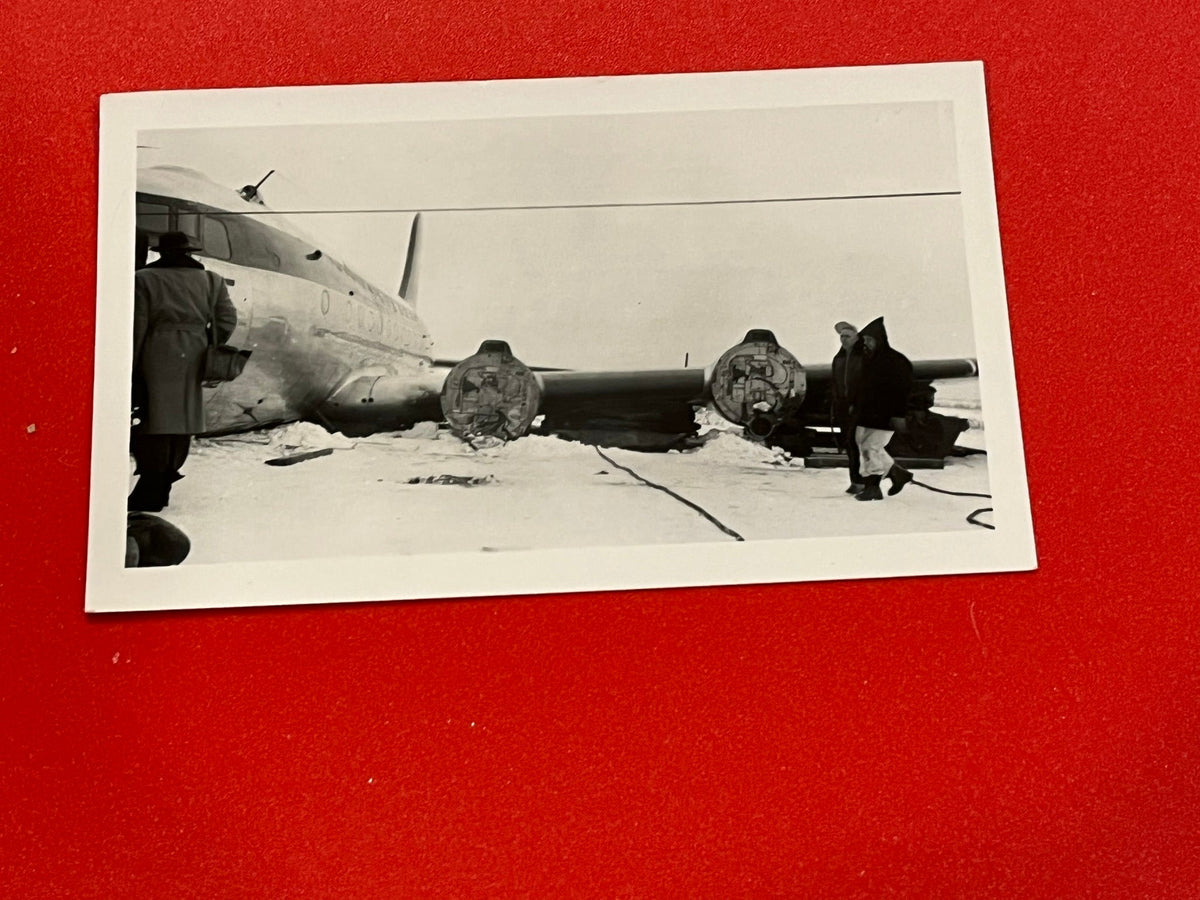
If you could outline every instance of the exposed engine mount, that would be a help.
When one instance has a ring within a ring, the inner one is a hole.
[[[771,330],[755,329],[748,332],[742,342],[726,351],[714,366],[711,379],[711,394],[718,411],[729,420],[746,427],[753,436],[766,437],[778,423],[785,402],[790,401],[797,406],[803,401],[806,391],[806,377],[802,366],[792,354],[780,345]]]
[[[456,364],[447,376],[441,390],[441,408],[446,421],[455,435],[465,440],[480,436],[490,436],[510,440],[526,434],[538,413],[541,401],[541,389],[534,373],[514,356],[506,341],[490,340],[482,343],[476,354]]]

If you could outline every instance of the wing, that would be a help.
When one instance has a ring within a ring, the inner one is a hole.
[[[768,438],[788,416],[805,424],[828,424],[831,368],[827,363],[807,369],[766,330],[756,328],[706,368],[601,372],[534,370],[519,360],[504,341],[485,341],[477,353],[453,366],[441,389],[441,409],[452,432],[468,440],[484,434],[511,440],[532,431],[600,444],[645,449],[668,449],[685,445],[696,434],[695,407],[711,404],[727,420],[743,426],[752,437]],[[978,372],[973,359],[920,361],[914,365],[914,385],[927,388],[932,379],[971,376]]]

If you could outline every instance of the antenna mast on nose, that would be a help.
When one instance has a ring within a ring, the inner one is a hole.
[[[248,202],[253,202],[261,205],[265,204],[259,190],[260,186],[276,171],[272,168],[256,185],[246,185],[238,192],[241,197]]]

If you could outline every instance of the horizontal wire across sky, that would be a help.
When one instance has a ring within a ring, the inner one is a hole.
[[[613,202],[566,204],[543,204],[464,207],[439,207],[308,210],[280,210],[268,209],[220,212],[213,215],[292,215],[393,214],[448,212],[472,212],[573,209],[632,208],[654,208],[700,206],[768,204],[831,201],[953,196],[961,196],[962,190],[942,191],[802,197],[703,200],[677,201]]]

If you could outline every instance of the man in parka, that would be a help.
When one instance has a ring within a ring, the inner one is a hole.
[[[861,471],[864,476],[865,488],[855,496],[859,501],[882,500],[881,479],[886,476],[893,482],[887,494],[896,495],[913,477],[910,472],[896,464],[885,448],[895,431],[904,429],[908,399],[912,384],[912,365],[905,356],[890,346],[882,316],[868,324],[860,333],[864,357],[862,379],[855,408],[857,415],[856,438],[861,458]]]
[[[860,469],[860,458],[856,438],[856,414],[852,401],[858,394],[862,377],[863,353],[857,329],[843,320],[834,326],[842,345],[832,361],[832,385],[831,418],[838,431],[838,444],[848,456],[850,484],[845,493],[856,494],[863,490],[864,484]]]
[[[215,328],[216,344],[226,341],[236,327],[237,315],[221,276],[209,272],[189,254],[202,248],[193,246],[183,232],[166,232],[153,248],[161,257],[135,272],[133,359],[133,399],[135,424],[131,432],[131,452],[136,461],[139,479],[127,502],[130,510],[156,513],[168,505],[171,485],[182,477],[179,472],[189,452],[191,435],[204,431],[202,379],[210,328]]]

